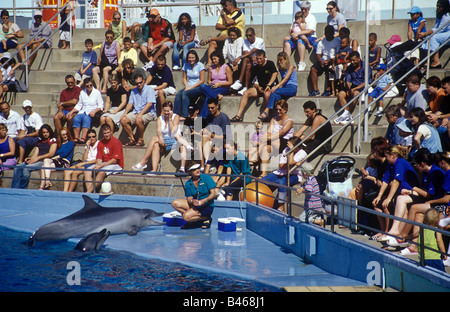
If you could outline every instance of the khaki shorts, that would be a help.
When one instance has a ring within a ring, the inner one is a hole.
[[[158,117],[149,112],[143,115],[143,121],[145,126],[148,122],[155,120]],[[131,112],[127,114],[127,116],[131,122],[131,125],[134,125],[135,123],[137,114]]]
[[[122,116],[124,112],[124,110],[122,110],[116,113],[117,114],[106,113],[101,116],[106,117],[110,117],[115,125],[118,126],[120,125],[120,119]]]

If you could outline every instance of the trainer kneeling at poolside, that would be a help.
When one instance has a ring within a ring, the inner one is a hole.
[[[181,227],[187,229],[199,227],[206,229],[210,227],[212,219],[211,216],[214,209],[214,199],[216,196],[215,190],[216,184],[212,178],[208,175],[201,173],[199,164],[194,161],[189,161],[187,164],[188,172],[191,177],[191,179],[187,181],[184,188],[186,199],[175,199],[172,203],[173,208],[182,214],[183,218],[187,223]]]

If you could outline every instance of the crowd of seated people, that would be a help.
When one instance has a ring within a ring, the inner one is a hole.
[[[342,107],[364,89],[364,67],[358,41],[350,36],[350,30],[336,3],[331,0],[327,5],[328,16],[325,36],[317,38],[315,17],[310,13],[311,3],[304,0],[283,43],[283,51],[277,55],[277,60],[271,60],[266,56],[264,40],[256,36],[255,30],[244,26],[244,13],[238,8],[235,0],[224,0],[220,17],[215,27],[219,34],[200,41],[192,18],[186,13],[181,14],[174,33],[171,23],[154,8],[147,15],[148,21],[142,25],[134,23],[129,28],[117,13],[97,56],[91,39],[86,39],[80,68],[75,75],[67,75],[65,79],[67,86],[61,93],[54,119],[54,132],[51,126],[40,124],[33,129],[11,122],[9,105],[1,104],[0,123],[4,123],[9,132],[6,136],[0,136],[5,150],[17,147],[19,152],[13,187],[28,187],[29,172],[42,165],[51,168],[106,168],[103,177],[121,170],[144,170],[151,158],[151,171],[158,171],[161,155],[176,149],[180,154],[181,165],[178,170],[183,172],[186,160],[193,157],[199,160],[202,168],[211,163],[211,156],[232,157],[221,162],[226,172],[240,173],[258,172],[261,177],[268,175],[268,160],[284,151],[293,137],[303,137],[307,128],[314,129],[326,119],[312,103],[304,106],[306,121],[299,131],[295,131],[294,124],[300,121],[297,116],[288,116],[288,100],[297,94],[297,71],[310,70],[310,78],[314,89],[310,96],[320,95],[317,80],[319,75],[325,73],[329,82],[322,96],[335,95]],[[402,101],[395,111],[389,107],[384,111],[390,125],[387,136],[390,144],[395,137],[399,142],[380,153],[387,167],[401,161],[403,170],[408,170],[413,178],[416,171],[406,165],[425,147],[433,153],[442,153],[450,148],[450,78],[429,77],[424,86],[419,76],[409,75]],[[245,154],[233,140],[236,134],[230,132],[230,122],[242,121],[248,104],[248,98],[263,97],[263,104],[260,116],[249,116],[251,121],[260,120],[252,150]],[[379,193],[370,204],[381,211],[388,212],[404,189],[411,190],[422,186],[419,180],[409,189],[399,181],[389,181],[379,172]],[[131,168],[124,168],[123,146],[113,135],[120,125],[128,138],[125,146],[146,146],[146,152],[142,159]],[[297,151],[301,156],[297,165],[312,158],[309,153],[331,134],[331,123],[315,137],[310,138],[306,145]],[[380,53],[376,41],[376,33],[371,33],[369,83],[374,69],[381,75],[387,69],[380,65]],[[232,94],[242,96],[237,113],[232,119],[220,109],[220,103]],[[73,152],[65,148],[76,144],[85,145],[85,153],[80,163],[73,162]],[[381,231],[398,235],[404,233],[398,224],[392,231],[388,222],[380,218],[379,225]],[[318,61],[308,70],[304,61],[306,50],[314,50]],[[149,122],[155,122],[157,126],[150,142],[145,142],[144,133]],[[50,168],[42,171],[41,189],[50,189]],[[196,51],[191,48],[208,45],[206,64],[201,62]],[[440,23],[449,16],[448,6],[438,1]],[[229,185],[239,185],[239,180],[224,182],[227,198],[237,198]],[[239,172],[233,162],[238,155],[246,158],[245,169]],[[14,76],[2,68],[0,86],[7,91],[10,85],[4,76]],[[335,122],[344,125],[350,121],[351,106]],[[183,86],[175,86],[172,71],[181,70]],[[300,61],[297,66],[289,64],[290,55],[296,48]],[[166,60],[171,49],[175,49],[173,68],[167,67]],[[67,170],[66,177],[76,181],[81,171]],[[103,150],[97,153],[97,146],[111,147],[115,155],[105,155]],[[96,118],[101,127],[97,138],[91,127]],[[64,191],[73,191],[77,183],[65,183]],[[85,188],[91,192],[94,184],[93,177],[85,176],[85,180],[92,182]],[[139,68],[136,54],[149,62]],[[422,27],[410,40],[422,40]],[[411,10],[412,25],[417,25],[416,10]],[[326,155],[331,149],[331,143],[318,152]],[[344,80],[344,88],[339,90],[337,80]],[[174,105],[165,98],[175,95]],[[406,216],[403,208],[399,208],[398,215]],[[32,147],[38,148],[28,157]],[[379,234],[375,239],[382,239],[385,235]],[[25,140],[27,133],[34,136]],[[268,122],[264,128],[261,122]],[[38,23],[39,15],[34,14]]]

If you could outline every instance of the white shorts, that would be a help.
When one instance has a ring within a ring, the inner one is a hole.
[[[59,39],[62,41],[67,41],[67,42],[71,40],[71,36],[70,31],[60,31],[60,35]]]
[[[75,73],[74,77],[76,81],[84,81],[84,79],[89,78],[90,78],[92,77],[84,74],[81,76],[78,72],[76,73]]]
[[[116,164],[111,164],[113,165],[108,165],[101,168],[100,171],[106,171],[106,175],[108,176],[112,174],[116,174],[121,173],[117,171],[122,171],[123,169],[123,168]]]
[[[173,87],[170,86],[164,89],[163,90],[165,94],[166,97],[172,95],[174,95],[176,93],[176,89]],[[148,85],[154,89],[158,86],[155,85]]]

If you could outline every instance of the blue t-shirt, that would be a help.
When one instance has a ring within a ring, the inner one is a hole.
[[[445,173],[440,167],[435,164],[433,164],[429,172],[423,174],[423,189],[427,191],[427,193],[432,197],[430,198],[435,199],[443,197],[445,194],[442,188],[442,186],[444,179]]]
[[[205,70],[204,64],[200,62],[195,63],[193,68],[189,63],[186,62],[183,66],[182,71],[186,72],[186,75],[188,86],[189,87],[199,82],[200,80],[200,73]]]
[[[420,183],[417,175],[414,169],[410,163],[406,160],[400,157],[395,161],[394,165],[389,165],[382,179],[383,182],[389,183],[395,179],[400,183],[400,185],[397,191],[397,195],[403,189],[411,190],[414,187],[420,187]]]
[[[85,51],[83,54],[82,59],[82,68],[86,68],[89,64],[89,63],[93,63],[92,64],[85,73],[85,75],[92,77],[92,70],[97,64],[97,55],[95,51],[93,50],[89,52]],[[78,72],[81,75],[80,69]]]
[[[220,113],[217,117],[215,117],[210,114],[206,117],[206,121],[207,125],[206,129],[211,132],[216,134],[217,135],[225,135],[224,140],[225,141],[227,135],[229,138],[233,138],[231,130],[231,127],[226,127],[231,125],[230,119],[229,118],[225,113],[221,112]]]
[[[192,197],[195,199],[201,200],[206,198],[210,195],[210,191],[216,187],[216,184],[212,178],[208,175],[204,174],[200,174],[200,178],[198,184],[198,188],[193,184],[192,179],[188,180],[185,185],[185,197]],[[214,207],[214,199],[202,205],[205,206]]]
[[[345,76],[345,78],[346,82],[350,82],[354,86],[358,86],[365,82],[365,66],[363,61],[361,61],[361,66],[359,70],[356,70],[353,65],[348,66]],[[368,72],[368,82],[371,83],[372,81],[372,70],[370,66],[369,65]]]

